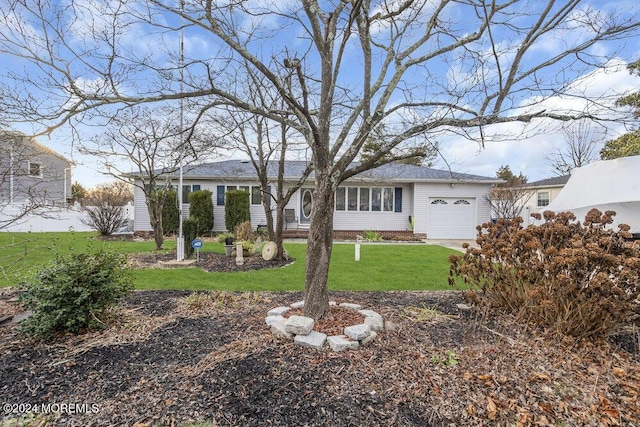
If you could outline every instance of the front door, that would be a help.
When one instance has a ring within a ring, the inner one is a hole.
[[[309,188],[301,188],[300,209],[300,223],[308,223],[310,222],[312,206],[313,202],[313,189]]]

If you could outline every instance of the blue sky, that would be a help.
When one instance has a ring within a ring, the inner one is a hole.
[[[530,181],[554,176],[546,158],[550,153],[554,143],[560,143],[563,138],[556,122],[537,120],[528,125],[512,124],[493,125],[483,129],[487,137],[483,149],[476,143],[451,133],[438,135],[442,157],[434,167],[445,169],[449,167],[456,171],[493,177],[500,165],[509,165],[515,173],[522,172]],[[640,58],[640,38],[613,43],[603,43],[590,48],[590,54],[610,58],[608,70],[591,73],[577,73],[570,78],[574,81],[573,89],[576,94],[587,93],[610,104],[617,97],[630,91],[640,90],[640,78],[630,75],[626,69],[626,63]],[[284,45],[292,52],[299,51],[301,56],[306,49],[304,33],[298,28],[281,28],[282,22],[272,16],[255,17],[241,21],[241,28],[249,32],[259,26],[264,37],[273,34],[272,45],[263,44],[259,47],[267,58],[275,52],[282,52]],[[75,161],[78,165],[74,171],[74,179],[87,187],[112,179],[102,174],[100,165],[93,159],[79,155],[71,140],[69,128],[61,128],[52,133],[50,137],[40,137],[39,141]],[[168,46],[178,46],[178,33],[161,34],[139,25],[133,25],[128,30],[121,41],[134,51],[149,54],[156,60],[168,62],[172,59],[164,51],[154,48],[160,39]],[[81,0],[74,3],[84,5],[84,10],[70,29],[71,40],[81,44],[84,30],[91,25],[103,25],[101,12],[107,3],[97,0]],[[552,54],[584,39],[585,31],[580,28],[566,28],[538,41],[533,54]],[[189,30],[185,36],[186,57],[212,58],[221,50],[204,32]],[[463,86],[474,78],[462,61],[457,68],[436,67],[430,70],[437,78]],[[604,10],[615,8],[630,13],[638,13],[638,1],[601,0],[585,4]],[[29,65],[0,52],[0,70],[35,72]],[[549,109],[581,108],[578,98],[562,97],[551,97],[543,102]],[[344,72],[346,80],[357,84],[361,76],[357,68],[358,56],[347,59]],[[296,3],[291,1],[251,0],[248,4],[258,10],[276,5],[283,8]],[[498,34],[502,41],[497,46],[505,50],[500,61],[510,62],[513,53],[508,34]],[[606,139],[612,139],[628,131],[622,124],[609,124]],[[447,16],[464,30],[465,20],[453,7]],[[141,74],[136,80],[129,82],[128,90],[133,92],[146,81]],[[80,127],[83,139],[101,130],[89,127]],[[92,75],[85,75],[83,84],[92,85]],[[16,129],[31,132],[31,128],[21,123]],[[528,99],[524,97],[515,100],[523,105],[527,105]],[[221,153],[219,157],[238,156],[234,153]],[[427,2],[427,7],[433,7],[436,2]],[[523,9],[532,6],[523,1]],[[413,76],[420,79],[420,71]],[[417,91],[420,85],[414,84]]]

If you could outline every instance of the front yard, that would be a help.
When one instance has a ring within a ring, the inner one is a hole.
[[[202,269],[217,264],[205,252],[224,253],[224,246],[207,240],[200,266],[185,268],[159,268],[157,258],[174,259],[172,251],[153,252],[153,242],[102,242],[87,233],[0,235],[0,265],[3,275],[0,290],[0,314],[16,314],[19,284],[60,253],[91,251],[104,246],[130,255],[137,290],[112,312],[106,329],[59,335],[51,342],[40,342],[19,334],[17,325],[0,325],[0,403],[4,403],[0,427],[57,425],[88,426],[126,425],[140,427],[165,426],[193,427],[282,425],[337,426],[561,425],[640,426],[640,336],[635,328],[606,341],[582,342],[517,322],[513,316],[467,306],[462,293],[447,286],[450,249],[427,245],[363,245],[359,262],[354,261],[354,244],[334,244],[330,276],[331,300],[358,304],[383,316],[386,325],[369,345],[337,353],[326,346],[319,350],[295,345],[292,339],[278,338],[264,322],[267,311],[303,299],[305,244],[285,245],[294,262],[284,267],[251,271],[236,271],[209,272]]]
[[[479,312],[461,310],[462,296],[458,291],[378,292],[332,292],[332,300],[355,303],[379,312],[395,328],[384,331],[368,346],[337,353],[328,348],[314,350],[274,336],[263,321],[268,310],[300,300],[301,292],[245,293],[164,291],[134,291],[108,330],[66,336],[51,344],[33,342],[15,335],[15,330],[2,329],[0,340],[0,402],[11,405],[0,417],[2,426],[28,425],[113,426],[260,426],[264,425],[353,426],[436,426],[639,425],[638,393],[640,388],[640,360],[614,344],[580,344],[526,329],[507,316],[485,317]],[[87,405],[74,413],[60,409],[46,414],[20,413],[20,404],[62,404]]]
[[[448,257],[454,250],[432,245],[414,244],[407,245],[385,244],[362,244],[360,261],[354,261],[354,244],[334,244],[329,281],[330,288],[334,290],[362,291],[409,290],[448,290],[447,278],[449,270]],[[135,269],[133,273],[137,289],[223,290],[228,291],[301,291],[304,286],[305,256],[306,244],[290,243],[284,246],[295,262],[284,268],[239,272],[206,272],[197,267],[176,269],[168,268],[155,268]],[[102,241],[95,238],[95,233],[0,233],[0,286],[15,286],[27,279],[42,266],[54,260],[56,253],[66,254],[70,252],[94,251],[100,247],[105,247],[115,251],[131,254],[137,253],[154,254],[153,241]],[[214,241],[205,241],[203,252],[224,253],[224,246]],[[175,240],[166,240],[165,247],[170,251],[175,249]]]

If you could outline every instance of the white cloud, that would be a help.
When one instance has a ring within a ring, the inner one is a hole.
[[[551,153],[553,142],[561,143],[563,139],[559,123],[545,119],[535,121],[527,125],[519,123],[512,123],[489,126],[484,129],[487,140],[483,149],[477,142],[467,140],[460,136],[451,135],[440,139],[440,149],[447,163],[452,165],[453,170],[492,177],[501,165],[509,165],[514,174],[521,172],[532,181],[554,176],[546,158]],[[604,105],[592,104],[591,109],[601,108],[600,112],[605,111],[621,94],[640,88],[640,78],[629,74],[621,60],[611,61],[611,67],[605,70],[597,70],[576,80],[570,89],[570,93],[598,97]],[[543,101],[537,108],[546,108],[554,110],[565,110],[570,109],[580,111],[585,108],[587,102],[577,97],[553,97]],[[606,139],[613,139],[627,131],[621,123],[605,123],[609,131]],[[446,168],[445,162],[441,161],[436,167]]]

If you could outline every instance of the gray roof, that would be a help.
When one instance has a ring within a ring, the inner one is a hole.
[[[498,183],[503,181],[494,178],[454,172],[398,163],[391,163],[360,173],[347,181],[390,181],[399,182],[434,181],[455,182],[459,181],[472,182]],[[184,166],[183,171],[183,177],[189,179],[199,178],[238,179],[255,179],[256,174],[251,162],[239,160],[228,160],[218,162]],[[304,161],[297,161],[289,160],[285,162],[284,179],[298,179],[302,174],[308,163]],[[279,161],[269,162],[268,176],[273,179],[277,177]],[[313,172],[309,177],[314,177]]]
[[[564,186],[568,181],[571,176],[570,174],[567,175],[559,176],[536,181],[534,182],[527,183],[527,187],[556,187],[554,186],[560,187]]]
[[[37,141],[36,139],[18,131],[0,129],[0,141],[8,141],[12,140],[16,143],[30,143],[35,146],[37,151],[41,153],[55,156],[67,163],[71,165],[76,165],[73,161],[68,159],[59,153]]]

